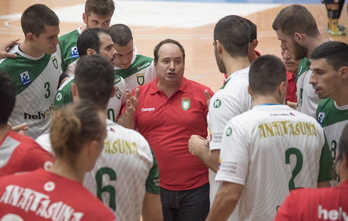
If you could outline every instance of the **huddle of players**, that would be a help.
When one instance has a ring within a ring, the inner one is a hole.
[[[194,143],[194,138],[190,139],[190,151],[204,162],[211,160],[213,164],[205,163],[215,173],[219,167],[215,181],[211,181],[211,190],[213,194],[211,199],[212,207],[207,219],[212,220],[226,219],[253,220],[269,220],[276,216],[277,207],[281,205],[290,190],[302,187],[328,186],[327,182],[331,180],[332,158],[322,129],[315,119],[283,105],[286,94],[286,78],[284,65],[278,58],[268,55],[257,58],[249,69],[248,65],[232,68],[227,64],[236,58],[247,58],[250,39],[248,21],[238,16],[226,16],[218,22],[214,30],[214,49],[220,72],[226,73],[229,77],[223,88],[210,99],[208,121],[211,139],[207,149],[207,141],[200,139],[205,143]],[[70,103],[74,97],[92,99],[85,94],[86,88],[92,88],[98,72],[82,77],[78,82],[79,68],[93,64],[93,59],[100,59],[95,56],[77,60],[76,47],[81,55],[99,54],[106,60],[113,64],[117,58],[115,47],[117,41],[113,37],[111,32],[88,27],[89,22],[108,25],[112,14],[104,21],[92,18],[98,14],[84,14],[84,20],[87,25],[67,34],[65,40],[63,35],[56,52],[45,58],[50,65],[49,73],[54,67],[59,75],[54,78],[57,84],[61,70],[55,66],[61,57],[65,64],[65,70],[71,69],[74,74],[64,81],[55,97],[57,103],[63,99]],[[122,220],[132,220],[138,218],[141,213],[142,203],[136,208],[116,203],[115,192],[133,186],[117,186],[117,175],[123,171],[129,173],[128,167],[115,167],[104,149],[90,175],[86,175],[84,183],[111,208],[116,210],[116,216]],[[288,31],[283,24],[288,12],[293,10],[308,16],[312,16],[303,6],[293,5],[281,10],[273,25],[281,42],[282,49],[290,51],[298,59],[312,55],[312,61],[324,59],[332,48],[342,48],[346,50],[346,44],[342,43],[324,43],[310,54],[307,50],[303,55],[296,54],[298,48],[292,49],[289,41],[295,41],[299,46],[317,34],[313,29],[317,29],[316,24],[310,24],[303,30]],[[121,127],[107,120],[108,131],[106,144],[113,145],[117,142],[135,139],[130,137],[138,136],[145,152],[147,151],[146,160],[138,168],[139,175],[148,185],[137,194],[138,202],[143,200],[145,192],[158,195],[158,170],[147,141],[134,131]],[[144,75],[140,76],[128,72],[119,64],[116,70],[125,70],[121,75],[113,79],[112,97],[108,103],[99,105],[114,121],[121,108],[110,104],[112,99],[118,99],[115,104],[130,103],[131,97],[126,97],[125,88],[128,80],[139,84],[126,90],[131,90],[151,79]],[[318,121],[325,127],[331,125],[332,120],[328,117],[335,106],[337,101],[331,99],[320,105],[317,112]],[[322,90],[313,77],[321,75],[319,65],[312,68],[315,72],[310,73],[307,59],[306,66],[302,65],[302,76],[309,76],[321,99],[329,96],[320,94]],[[27,71],[20,73],[23,69],[17,73],[21,78],[17,84],[16,91],[34,90],[35,85],[29,84],[32,80]],[[309,82],[304,80],[300,86],[299,107],[305,107],[308,96],[303,96],[303,92],[313,93],[313,88],[308,88]],[[333,130],[328,127],[324,134],[333,141],[339,141],[344,121],[340,118],[341,127]],[[140,57],[133,52],[134,45],[128,41],[124,46],[129,46],[123,55],[117,51],[122,56],[132,56],[132,64]],[[50,97],[53,83],[43,79],[42,83],[45,96]],[[41,144],[49,149],[51,145],[54,153],[58,157],[53,143],[46,138]],[[202,146],[212,154],[217,149],[219,154],[203,155],[198,146]],[[31,59],[18,49],[18,59]],[[93,37],[106,44],[93,46]],[[131,218],[126,216],[127,206],[130,213],[136,214]],[[144,62],[150,66],[152,59],[143,58]],[[0,68],[12,66],[2,61]],[[338,69],[345,65],[344,55]],[[114,135],[116,131],[125,131],[123,135]],[[104,186],[104,179],[109,179],[108,185]],[[231,40],[228,36],[236,36],[235,40]],[[296,38],[299,42],[291,38],[293,33]],[[17,102],[22,98],[16,95]],[[160,218],[162,212],[156,211]],[[32,114],[30,119],[37,119]],[[49,135],[53,137],[52,128]],[[331,139],[329,133],[336,137]],[[34,101],[31,105],[39,105]],[[290,19],[295,23],[296,19]],[[117,172],[112,168],[118,168]]]

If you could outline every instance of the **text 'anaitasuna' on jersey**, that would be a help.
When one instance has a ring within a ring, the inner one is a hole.
[[[261,124],[258,126],[260,137],[260,138],[264,138],[276,136],[292,135],[294,136],[299,135],[316,136],[317,134],[316,128],[314,124],[306,122],[299,122],[295,123],[288,121],[275,121],[273,122]]]
[[[104,143],[105,147],[104,149],[104,153],[109,154],[115,154],[117,153],[129,155],[127,154],[138,154],[137,142],[130,142],[126,140],[125,140],[118,139],[111,143],[107,139]]]

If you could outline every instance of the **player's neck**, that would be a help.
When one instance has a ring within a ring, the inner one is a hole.
[[[25,40],[24,42],[19,45],[20,52],[21,50],[23,53],[32,57],[34,57],[38,58],[44,55],[45,54],[40,51],[37,51],[31,44],[29,41]]]
[[[340,93],[336,93],[337,95],[338,96],[333,96],[332,98],[336,103],[339,106],[343,106],[348,105],[348,96],[346,96],[348,92],[348,91],[343,90],[341,91],[336,91]],[[348,87],[345,87],[341,89],[345,89]]]
[[[230,57],[224,61],[225,66],[226,70],[226,73],[228,77],[233,74],[233,73],[246,68],[250,66],[249,58],[247,57],[239,57],[233,58],[235,57]]]
[[[266,104],[280,104],[278,100],[275,97],[271,96],[256,96],[258,97],[254,97],[254,106]]]
[[[7,124],[1,124],[0,127],[0,141],[3,140],[4,137],[9,130]]]
[[[307,48],[307,52],[306,57],[309,58],[310,58],[310,56],[313,50],[319,46],[320,45],[327,41],[327,39],[326,39],[321,35],[316,36],[318,37],[308,39],[309,41],[306,47]]]
[[[63,177],[76,181],[82,183],[83,179],[84,179],[85,171],[70,167],[72,166],[64,162],[62,162],[58,159],[56,159],[52,167],[49,169],[47,170],[49,171]]]

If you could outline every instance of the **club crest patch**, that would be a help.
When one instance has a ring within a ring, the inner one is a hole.
[[[20,77],[22,84],[23,85],[27,85],[31,83],[30,75],[29,75],[28,71],[27,71],[20,73]]]
[[[139,85],[143,85],[145,81],[144,73],[138,73],[137,75],[136,73],[137,82]]]
[[[78,50],[77,47],[72,47],[71,50],[71,58],[78,58],[79,56]]]
[[[51,57],[52,62],[55,68],[58,69],[58,62],[56,56],[52,56],[54,57]]]
[[[190,107],[190,98],[182,98],[181,106],[183,110],[187,111]]]
[[[122,94],[120,89],[116,86],[114,84],[115,91],[115,95],[119,100],[121,98],[121,94]]]

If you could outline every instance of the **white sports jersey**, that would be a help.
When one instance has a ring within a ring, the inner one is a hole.
[[[253,105],[252,98],[248,92],[249,78],[248,80],[249,72],[249,67],[233,73],[234,74],[230,75],[223,87],[212,96],[209,106],[208,119],[208,123],[210,139],[210,145],[209,143],[210,150],[220,150],[221,148],[222,137],[225,125],[232,118],[242,113],[251,109]],[[209,169],[210,195],[211,206],[215,198],[216,193],[220,187],[219,187],[215,181],[216,173]]]
[[[126,89],[130,92],[137,87],[151,82],[156,78],[156,74],[153,62],[153,58],[148,57],[146,56],[133,53],[133,55],[130,67],[126,69],[121,69],[117,67],[114,67],[115,71],[116,69],[116,74],[124,78],[126,83]]]
[[[310,116],[314,118],[316,117],[316,109],[320,101],[321,100],[317,94],[315,94],[315,91],[312,86],[309,82],[309,79],[312,73],[311,69],[306,71],[300,76],[299,77],[297,81],[297,85],[298,97],[299,97],[298,102],[298,106],[297,110]]]
[[[146,191],[152,193],[159,194],[159,180],[157,163],[154,163],[154,158],[150,148],[146,140],[139,133],[134,130],[128,129],[114,123],[109,120],[107,122],[107,137],[105,141],[104,149],[97,161],[95,166],[92,171],[86,174],[84,181],[84,186],[111,208],[117,211],[115,213],[118,221],[139,220],[142,210],[143,202]]]
[[[226,124],[220,157],[220,167],[216,177],[216,181],[224,181],[237,183],[245,186],[239,204],[240,210],[245,219],[240,216],[239,220],[251,220],[256,221],[273,220],[276,214],[277,207],[280,206],[291,189],[306,187],[311,187],[316,188],[318,181],[326,181],[330,180],[331,167],[324,164],[332,162],[328,147],[324,146],[325,142],[323,131],[319,124],[313,118],[292,109],[285,105],[258,105],[249,111],[233,118]],[[321,160],[322,150],[324,155]]]
[[[53,105],[54,97],[56,93],[59,81],[59,77],[62,72],[61,69],[61,58],[59,46],[57,44],[57,51],[53,54],[45,54],[39,58],[32,57],[23,53],[20,49],[18,45],[16,45],[8,52],[17,54],[17,59],[7,58],[0,60],[0,68],[9,74],[9,75],[14,82],[16,87],[16,101],[14,109],[8,121],[13,125],[17,125],[28,122],[30,130],[23,132],[34,139],[44,132],[48,131],[51,118],[51,112]]]
[[[148,143],[142,135],[136,131],[125,128],[107,119],[107,137],[104,142],[104,148],[99,157],[94,167],[90,172],[86,173],[83,183],[86,188],[90,190],[93,194],[99,198],[109,207],[114,211],[118,221],[139,220],[141,215],[144,197],[146,192],[155,194],[159,194],[160,190],[159,185],[159,175],[157,163],[150,148]],[[43,146],[45,150],[52,152],[48,133],[37,138],[36,142]]]

